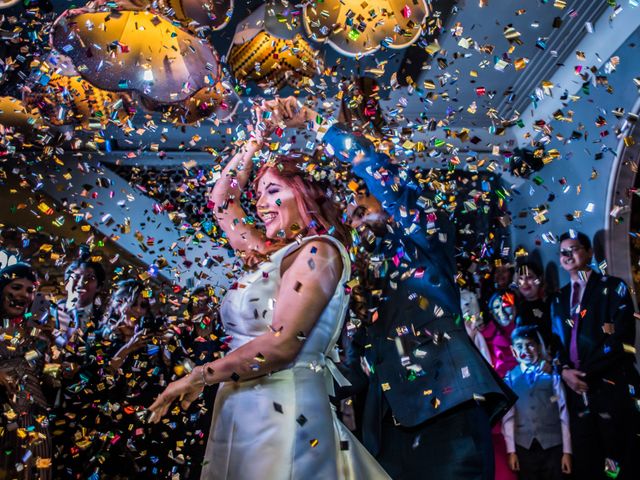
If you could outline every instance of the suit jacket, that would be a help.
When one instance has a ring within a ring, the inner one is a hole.
[[[386,155],[376,153],[371,143],[335,125],[326,132],[325,139],[337,157],[351,162],[358,152],[364,152],[364,159],[352,167],[353,172],[365,181],[370,192],[381,202],[383,207],[394,219],[392,231],[379,240],[371,261],[383,281],[376,321],[367,328],[364,355],[371,371],[363,429],[364,443],[373,454],[377,453],[380,442],[380,430],[387,403],[397,423],[410,427],[419,425],[465,403],[476,400],[485,407],[490,418],[496,422],[516,400],[514,395],[483,358],[466,333],[461,315],[459,291],[454,280],[456,269],[453,255],[455,230],[444,214],[437,211],[426,194],[413,187],[413,179],[397,169]],[[339,150],[345,145],[356,145],[349,150]],[[346,136],[350,136],[353,142],[344,142]]]
[[[628,287],[623,280],[610,276],[604,276],[594,271],[590,275],[581,301],[577,344],[580,363],[579,369],[587,374],[586,381],[592,387],[597,387],[605,379],[638,385],[638,373],[634,367],[635,359],[634,354],[625,352],[624,345],[634,346],[635,340],[635,327],[634,308]],[[552,328],[560,346],[558,358],[561,365],[574,368],[569,356],[572,326],[570,310],[571,283],[562,288],[552,301]]]

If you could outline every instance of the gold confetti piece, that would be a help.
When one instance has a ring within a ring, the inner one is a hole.
[[[440,50],[440,45],[436,42],[437,43],[432,43],[425,47],[425,51],[430,55],[434,55],[436,53]]]
[[[546,213],[546,209],[544,212],[541,212],[539,213],[534,216],[534,221],[536,221],[536,223],[541,224],[545,223],[547,220],[545,213]]]
[[[37,208],[43,213],[47,215],[51,215],[55,212],[54,211],[47,203],[43,202],[41,202],[38,206]]]
[[[429,301],[426,297],[420,296],[419,300],[418,305],[420,309],[425,310],[427,309],[429,305]]]
[[[50,468],[52,463],[50,458],[44,458],[38,457],[36,460],[36,468],[41,469]]]
[[[352,191],[356,193],[359,188],[359,183],[353,180],[350,180],[348,184],[348,188]]]
[[[515,70],[518,71],[524,69],[529,61],[529,59],[525,58],[520,58],[515,60],[514,65]]]

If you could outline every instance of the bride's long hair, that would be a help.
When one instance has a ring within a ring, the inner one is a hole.
[[[279,156],[263,165],[257,173],[253,183],[254,190],[259,181],[267,172],[271,172],[281,179],[285,185],[292,189],[298,209],[304,223],[298,235],[306,236],[327,234],[333,236],[348,248],[351,244],[350,228],[342,222],[342,211],[334,198],[334,191],[327,181],[313,179],[310,174],[305,174],[302,163],[305,157],[289,156]],[[247,252],[244,262],[252,266],[264,259],[264,255],[271,253],[290,242],[290,239],[271,240],[266,252]]]

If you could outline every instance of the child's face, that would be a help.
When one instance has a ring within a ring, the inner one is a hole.
[[[538,299],[541,295],[540,296],[541,280],[535,274],[529,272],[518,275],[518,287],[520,292],[526,300],[531,301]]]
[[[526,367],[534,365],[538,363],[539,355],[539,344],[531,339],[519,338],[513,342],[512,348],[514,355],[518,361],[526,366]]]

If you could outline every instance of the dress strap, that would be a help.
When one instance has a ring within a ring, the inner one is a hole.
[[[314,235],[312,236],[304,237],[301,239],[288,244],[283,247],[271,255],[271,261],[279,264],[284,258],[298,249],[307,243],[314,240],[325,240],[330,242],[339,250],[343,264],[343,277],[350,274],[350,262],[348,254],[343,244],[335,238],[329,235]]]

